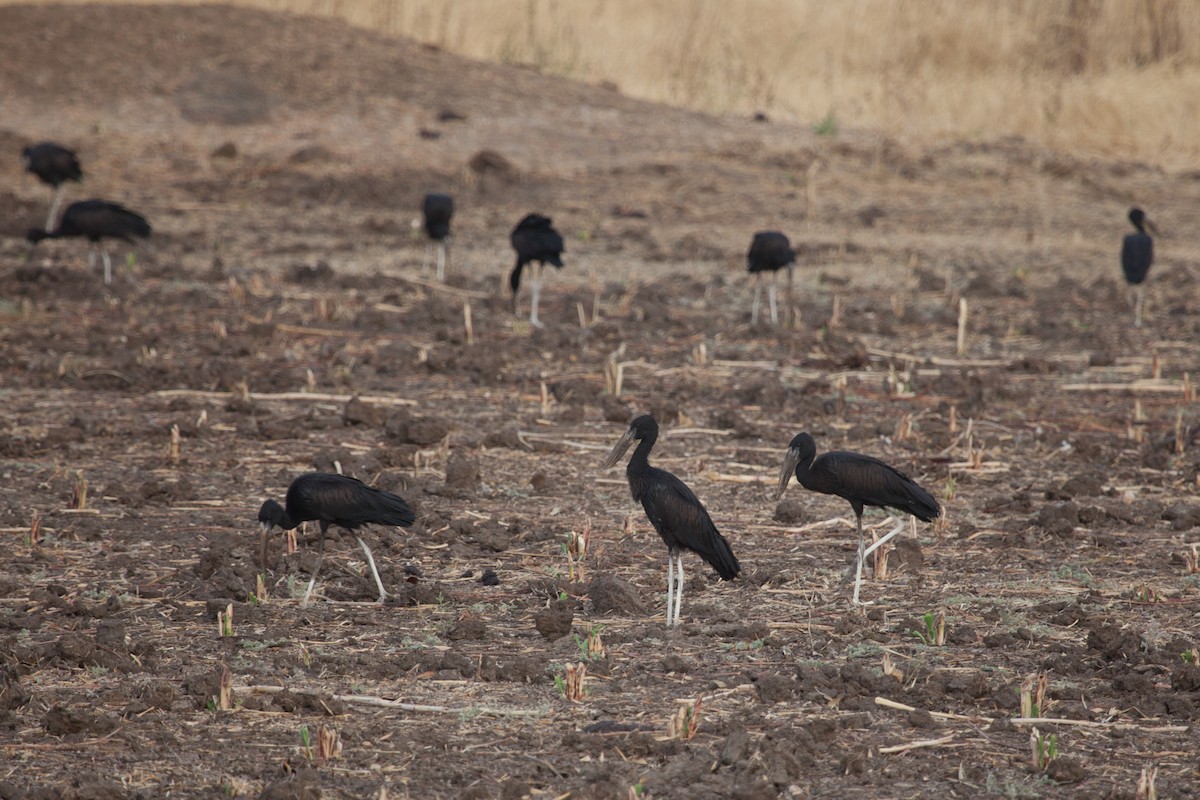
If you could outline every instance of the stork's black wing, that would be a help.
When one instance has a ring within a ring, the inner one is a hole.
[[[410,526],[415,520],[415,516],[406,502],[397,495],[370,487],[351,477],[327,473],[308,473],[295,478],[288,490],[286,500],[286,511],[293,520],[319,520],[352,529],[371,523],[394,526]]]
[[[936,519],[941,513],[941,507],[934,497],[901,471],[881,460],[865,454],[841,451],[831,451],[820,456],[813,462],[809,489],[839,496],[869,506],[892,508],[906,512],[926,522]]]
[[[786,235],[777,231],[763,231],[755,234],[750,248],[747,255],[748,267],[749,272],[772,271],[777,270],[795,262],[795,254]]]
[[[534,261],[549,263],[561,268],[563,264],[561,257],[564,246],[564,240],[557,230],[553,228],[551,219],[542,215],[533,213],[522,219],[511,233],[510,241],[517,254],[516,280],[519,285],[519,269],[526,263]]]
[[[105,237],[121,238],[130,241],[135,237],[148,237],[151,232],[151,227],[144,217],[118,204],[94,199],[74,203],[67,207],[55,235],[59,236],[82,236],[94,239]]]
[[[1147,276],[1153,261],[1153,241],[1150,235],[1140,232],[1124,236],[1121,258],[1123,271],[1127,282],[1134,285],[1141,284]]]
[[[82,171],[76,153],[54,142],[44,142],[24,148],[22,153],[26,169],[47,184],[56,187],[67,181],[82,181]]]
[[[730,580],[740,572],[740,566],[727,541],[718,531],[703,505],[690,488],[674,475],[663,470],[651,468],[640,498],[647,516],[669,548],[679,548],[693,551],[715,568],[722,579]]]
[[[423,214],[425,231],[430,238],[440,241],[448,237],[450,233],[450,222],[454,212],[454,199],[449,195],[437,193],[430,193],[425,196],[423,203]]]

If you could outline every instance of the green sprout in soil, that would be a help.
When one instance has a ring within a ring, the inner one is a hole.
[[[605,649],[601,637],[602,626],[598,623],[591,626],[585,638],[573,633],[574,639],[582,661],[591,661],[603,659],[605,655]]]
[[[1030,738],[1031,751],[1034,767],[1040,772],[1045,772],[1053,761],[1057,759],[1059,755],[1057,748],[1057,738],[1054,734],[1043,735],[1033,727]]]
[[[307,761],[312,762],[313,758],[311,743],[311,734],[307,725],[302,725],[299,732],[302,750],[303,755]]]
[[[838,132],[838,124],[834,113],[831,109],[823,119],[813,125],[813,130],[816,135],[831,137],[836,136]]]
[[[694,738],[700,726],[702,714],[703,696],[697,696],[694,701],[682,702],[676,713],[670,720],[668,724],[668,738],[689,741]]]
[[[921,619],[924,628],[913,630],[913,634],[928,646],[943,646],[945,642],[945,614],[941,611],[935,613],[930,611],[925,613]]]
[[[224,638],[233,636],[233,604],[229,603],[224,611],[218,611],[217,615],[218,621],[219,637]]]

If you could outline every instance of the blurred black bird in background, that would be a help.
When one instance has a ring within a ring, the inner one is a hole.
[[[778,323],[776,295],[777,291],[778,270],[787,267],[787,291],[786,298],[789,322],[793,301],[793,275],[796,256],[786,235],[777,231],[764,231],[755,233],[747,256],[748,270],[754,277],[754,292],[752,308],[752,325],[757,325],[759,314],[762,273],[770,271],[773,280],[768,289],[770,318],[773,325]]]
[[[45,231],[53,228],[62,199],[64,184],[70,181],[81,182],[83,175],[79,161],[74,152],[54,142],[42,142],[22,148],[22,160],[25,170],[35,175],[43,182],[54,188],[55,194],[45,225]]]
[[[102,242],[103,238],[117,238],[136,245],[135,237],[145,238],[151,234],[151,227],[144,217],[118,204],[96,199],[74,202],[67,207],[57,228],[50,230],[31,229],[26,236],[32,246],[45,239],[79,237],[89,239],[88,267],[94,268],[96,250],[102,255],[104,266],[104,278],[106,285],[111,283],[112,274],[110,257]]]
[[[1126,235],[1123,240],[1121,259],[1123,272],[1128,285],[1136,287],[1135,314],[1135,327],[1141,327],[1144,295],[1144,285],[1153,261],[1153,241],[1147,231],[1157,234],[1157,230],[1141,208],[1133,207],[1128,213],[1128,218],[1138,232]]]
[[[448,257],[448,240],[450,236],[450,224],[454,211],[454,200],[450,195],[439,193],[427,193],[424,198],[422,209],[424,231],[437,251],[436,277],[438,281],[444,281],[446,265]],[[426,253],[426,263],[428,259],[428,247]]]
[[[509,280],[512,296],[512,308],[515,315],[522,271],[526,264],[530,264],[531,276],[530,283],[532,296],[530,322],[534,327],[541,327],[538,312],[542,267],[548,263],[560,268],[564,267],[561,255],[564,248],[564,239],[553,226],[550,218],[536,213],[531,213],[524,217],[512,231],[510,241],[517,254],[516,263]]]

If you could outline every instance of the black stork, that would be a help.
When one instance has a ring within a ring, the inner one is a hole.
[[[787,268],[787,308],[790,316],[792,305],[793,274],[796,257],[787,235],[777,231],[763,231],[755,233],[747,256],[748,270],[754,277],[754,294],[752,308],[752,325],[757,325],[759,313],[762,274],[769,271],[772,275],[772,282],[768,288],[770,318],[773,325],[778,323],[776,299],[778,272],[781,268]]]
[[[1153,261],[1153,241],[1148,231],[1157,234],[1157,230],[1141,208],[1133,207],[1128,213],[1128,218],[1138,232],[1126,235],[1123,240],[1121,259],[1125,279],[1130,286],[1136,286],[1135,317],[1135,327],[1141,327],[1144,295],[1144,282],[1147,277]]]
[[[46,238],[83,237],[89,239],[89,269],[95,266],[95,254],[98,249],[103,258],[105,283],[110,285],[112,274],[110,257],[102,244],[102,238],[118,238],[135,245],[134,237],[148,237],[151,233],[151,226],[142,216],[120,205],[102,200],[93,199],[73,203],[67,207],[56,229],[50,230],[31,229],[27,235],[28,241],[34,245]]]
[[[334,524],[352,532],[366,556],[379,592],[379,602],[384,602],[387,596],[378,573],[371,551],[356,530],[366,524],[409,527],[416,519],[409,505],[399,496],[369,486],[354,478],[337,474],[313,472],[302,474],[293,480],[286,493],[285,506],[272,499],[266,500],[260,508],[258,519],[262,527],[260,542],[260,561],[265,570],[267,566],[267,541],[270,532],[275,526],[285,530],[295,529],[301,522],[313,520],[318,521],[320,530],[318,559],[301,604],[306,607],[323,560],[326,530]]]
[[[436,276],[438,281],[444,281],[451,219],[454,212],[454,200],[450,195],[439,193],[427,193],[424,198],[422,209],[424,229],[426,234],[437,249]]]
[[[38,177],[42,182],[50,186],[56,191],[45,225],[46,230],[52,230],[62,199],[64,183],[71,181],[81,182],[83,175],[79,161],[74,152],[54,142],[42,142],[22,148],[22,160],[24,169]]]
[[[810,434],[804,432],[795,436],[789,445],[780,475],[778,497],[782,497],[793,473],[801,485],[808,490],[841,497],[850,503],[855,514],[859,539],[854,590],[852,602],[858,605],[863,562],[867,555],[904,530],[905,525],[903,521],[869,548],[864,549],[862,517],[865,506],[889,508],[907,513],[925,522],[934,521],[941,513],[941,507],[932,495],[899,470],[874,457],[854,452],[832,451],[817,456],[815,441]]]
[[[538,304],[541,286],[541,270],[547,262],[561,269],[564,265],[561,257],[564,247],[563,237],[554,229],[550,218],[537,213],[530,213],[523,218],[512,231],[510,241],[517,254],[516,263],[509,280],[512,296],[512,310],[515,315],[522,271],[527,263],[531,267],[531,308],[530,323],[537,328],[542,326],[538,316]]]
[[[700,500],[681,480],[669,472],[650,466],[648,456],[656,441],[659,429],[656,420],[648,414],[634,419],[604,462],[604,468],[612,467],[636,439],[639,443],[627,465],[626,474],[633,499],[640,502],[648,518],[668,548],[669,556],[667,626],[678,625],[684,582],[682,555],[684,550],[691,550],[714,567],[723,580],[732,580],[740,571],[740,566],[727,541],[718,531]]]

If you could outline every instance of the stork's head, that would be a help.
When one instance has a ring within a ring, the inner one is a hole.
[[[792,476],[800,464],[807,466],[811,464],[816,454],[816,448],[814,439],[810,434],[804,432],[795,436],[790,443],[782,466],[778,488],[777,499],[782,497]]]
[[[650,415],[642,415],[633,420],[627,430],[617,442],[603,464],[605,469],[614,465],[624,454],[634,441],[653,440],[657,438],[659,428],[655,419]]]

